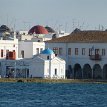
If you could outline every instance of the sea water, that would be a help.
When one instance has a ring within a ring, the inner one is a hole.
[[[107,107],[107,84],[101,84],[83,83],[79,84],[81,83],[0,83],[0,107]]]

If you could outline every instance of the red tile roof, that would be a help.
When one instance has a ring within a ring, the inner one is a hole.
[[[65,43],[68,42],[72,42],[70,43],[74,42],[78,42],[76,43],[81,42],[85,42],[83,43],[88,42],[107,42],[107,31],[80,31],[78,32],[69,34],[71,35],[60,37],[61,38],[56,38],[45,42],[51,43],[55,43],[62,42],[60,43],[65,42]]]

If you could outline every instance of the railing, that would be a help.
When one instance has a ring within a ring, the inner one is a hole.
[[[93,60],[101,60],[101,55],[97,54],[95,55],[90,55],[90,59]]]

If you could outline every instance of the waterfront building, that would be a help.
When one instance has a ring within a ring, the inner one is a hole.
[[[51,40],[44,42],[46,43],[45,46],[53,50],[56,55],[60,57],[66,61],[66,75],[68,78],[83,79],[107,79],[107,31],[87,31],[75,30],[75,31],[70,34],[71,35],[61,37],[59,38],[55,38]]]
[[[56,78],[58,79],[65,78],[65,61],[55,56],[56,55],[52,52],[53,51],[48,49],[44,50],[45,48],[45,42],[42,42],[46,40],[52,39],[52,35],[56,32],[49,27],[45,27],[38,25],[33,27],[28,31],[30,32],[24,31],[16,32],[11,32],[8,27],[4,26],[1,26],[0,45],[0,51],[1,49],[0,56],[0,73],[1,77],[10,77],[25,78],[32,77],[51,78]],[[6,32],[8,31],[9,33],[7,34]],[[4,34],[5,31],[5,36]]]
[[[36,55],[35,55],[31,58],[18,59],[14,60],[8,59],[5,60],[1,59],[0,61],[0,65],[1,77],[18,78],[27,78],[31,77],[42,78],[59,79],[65,79],[65,62],[64,60],[60,58],[55,56],[54,52],[50,49],[47,49],[43,50],[40,54]]]
[[[42,52],[45,48],[45,43],[43,42],[35,42],[35,40],[27,40],[23,41],[19,41],[18,44],[18,57],[21,58],[30,58],[34,56],[32,55],[36,55],[40,53],[41,53],[41,50]]]

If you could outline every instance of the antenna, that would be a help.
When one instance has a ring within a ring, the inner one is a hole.
[[[74,29],[74,18],[72,24],[73,22],[73,31]]]
[[[104,30],[104,26],[102,24],[101,28],[102,26],[102,32]]]
[[[65,34],[66,32],[66,31],[68,23],[66,21],[65,26]]]
[[[16,22],[16,19],[14,19],[14,23],[13,28],[15,32],[16,24],[15,26]]]
[[[81,31],[82,30],[85,23],[83,22],[81,26],[80,27]]]
[[[59,33],[60,33],[62,25],[61,23],[59,26]]]
[[[57,30],[57,26],[56,28],[58,21],[56,20],[55,24],[53,26],[54,29]]]
[[[100,27],[101,27],[99,23],[99,29],[100,31]]]

